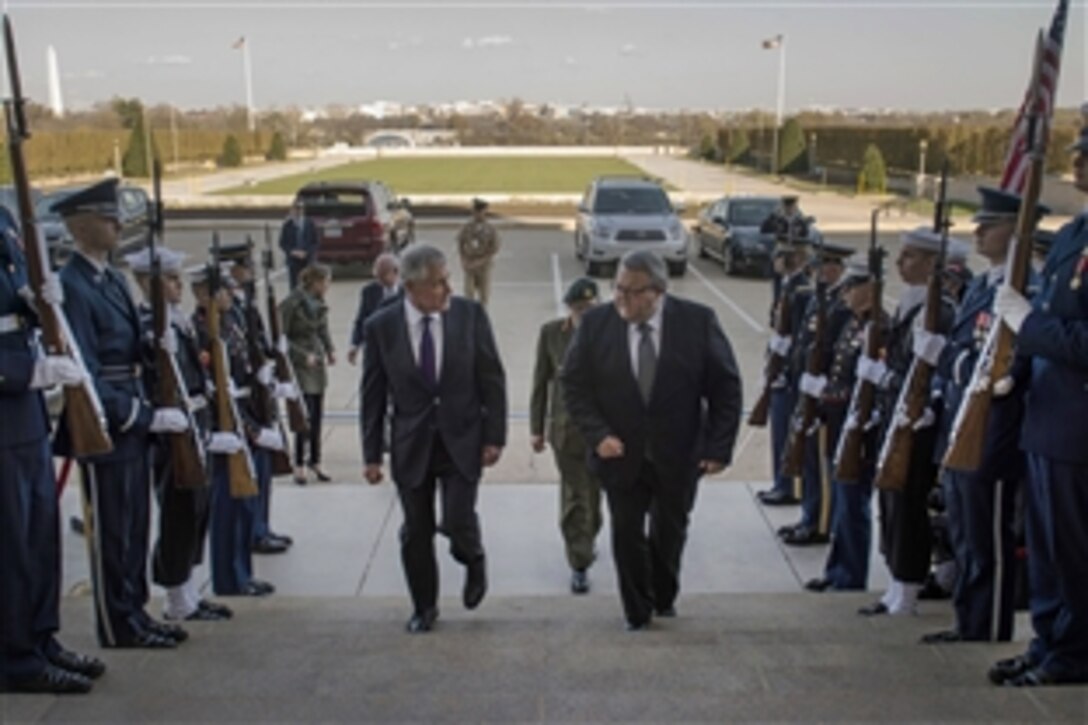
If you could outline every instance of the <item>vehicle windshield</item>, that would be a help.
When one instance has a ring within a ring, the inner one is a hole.
[[[773,201],[733,201],[730,205],[728,222],[734,226],[746,227],[759,226],[773,213],[776,208],[777,203]]]
[[[594,212],[600,214],[638,214],[653,215],[668,214],[672,212],[671,205],[666,194],[660,188],[646,187],[634,187],[630,188],[605,188],[598,191],[596,197]]]

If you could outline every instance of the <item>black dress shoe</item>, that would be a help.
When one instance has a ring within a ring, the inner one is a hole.
[[[776,531],[776,535],[781,538],[791,534],[797,529],[801,527],[801,523],[796,523],[779,527]]]
[[[463,605],[470,610],[474,609],[482,602],[487,590],[486,564],[483,556],[467,565],[466,576],[463,591]]]
[[[288,546],[292,546],[294,542],[292,537],[290,536],[274,532],[270,532],[269,535],[273,539],[281,541]]]
[[[266,536],[253,543],[251,549],[252,553],[259,554],[278,554],[286,552],[288,548],[287,544],[281,540]]]
[[[1074,680],[1061,678],[1046,671],[1039,667],[1033,667],[1013,677],[1004,680],[1003,685],[1009,687],[1030,687],[1051,686],[1067,684],[1078,684],[1082,682],[1081,680]]]
[[[831,580],[824,578],[812,578],[804,584],[804,588],[809,591],[820,593],[825,591],[831,587]]]
[[[431,631],[438,616],[438,610],[433,607],[422,612],[415,612],[406,624],[406,630],[410,633],[417,634]]]
[[[80,674],[52,664],[47,664],[43,670],[35,676],[27,679],[14,680],[4,683],[0,691],[9,692],[43,694],[85,694],[91,691],[93,684],[89,678]]]
[[[872,604],[862,607],[857,610],[857,614],[864,616],[877,616],[887,614],[889,610],[887,606],[882,601],[878,601]]]
[[[141,648],[148,649],[175,649],[178,643],[175,639],[158,634],[148,629],[139,629],[129,636],[117,639],[114,645],[103,645],[110,648],[129,649]]]
[[[328,475],[316,465],[312,465],[308,467],[314,475],[318,481],[323,482],[329,482],[333,479]]]
[[[590,584],[586,570],[582,569],[572,571],[570,586],[572,593],[577,594],[587,594],[590,590]]]
[[[783,544],[794,546],[802,546],[821,545],[830,542],[830,537],[826,534],[822,534],[813,529],[806,527],[798,526],[790,532],[782,537]]]
[[[677,611],[675,607],[671,605],[663,608],[655,608],[654,612],[655,616],[665,618],[673,618],[677,617]]]
[[[231,619],[233,616],[233,610],[225,605],[207,600],[201,599],[198,603],[198,611],[203,611],[212,613],[217,615],[222,619]]]
[[[649,619],[639,622],[627,621],[625,627],[626,631],[633,632],[646,631],[650,626],[650,620]]]
[[[800,503],[800,500],[790,494],[773,490],[761,492],[757,497],[760,503],[769,506],[780,506],[795,505]]]
[[[247,596],[266,596],[274,593],[275,589],[273,585],[262,580],[255,579],[251,579],[242,590],[241,594]]]
[[[1026,672],[1032,669],[1032,665],[1025,655],[1018,655],[1013,657],[997,661],[988,671],[988,678],[994,684],[1001,684]]]
[[[924,634],[920,639],[920,643],[925,644],[933,644],[954,643],[964,641],[963,636],[957,630],[951,629]]]
[[[188,632],[180,626],[161,622],[149,618],[143,625],[150,631],[160,636],[172,639],[178,643],[185,642],[189,637]]]
[[[55,666],[93,680],[102,676],[106,670],[106,665],[96,658],[80,654],[60,647],[55,651],[48,654],[47,658],[50,663]]]

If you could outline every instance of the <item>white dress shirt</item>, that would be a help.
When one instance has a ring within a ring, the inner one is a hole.
[[[639,323],[628,323],[628,333],[629,351],[632,372],[637,381],[639,369],[639,347],[642,334],[639,328]],[[651,328],[651,338],[656,355],[660,360],[661,342],[661,335],[663,316],[664,296],[662,296],[658,303],[656,310],[647,322]]]
[[[417,366],[419,365],[420,349],[423,331],[423,319],[426,315],[411,303],[407,296],[404,300],[407,326],[414,359]],[[431,313],[430,329],[435,349],[435,380],[441,379],[443,348],[443,323],[442,312]]]

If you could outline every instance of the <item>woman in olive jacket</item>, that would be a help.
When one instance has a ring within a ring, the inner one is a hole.
[[[288,350],[309,415],[309,433],[296,435],[294,480],[297,484],[304,485],[308,482],[304,464],[307,441],[309,444],[309,457],[305,464],[320,482],[331,480],[320,467],[321,426],[324,394],[328,384],[327,366],[335,364],[335,354],[328,328],[328,307],[324,299],[331,283],[331,268],[315,263],[303,269],[299,276],[299,286],[280,304],[280,314],[288,344]]]

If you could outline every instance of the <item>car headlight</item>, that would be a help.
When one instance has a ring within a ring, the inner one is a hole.
[[[686,232],[685,228],[679,220],[675,220],[670,226],[668,230],[670,238],[678,240],[683,240],[685,236]]]

